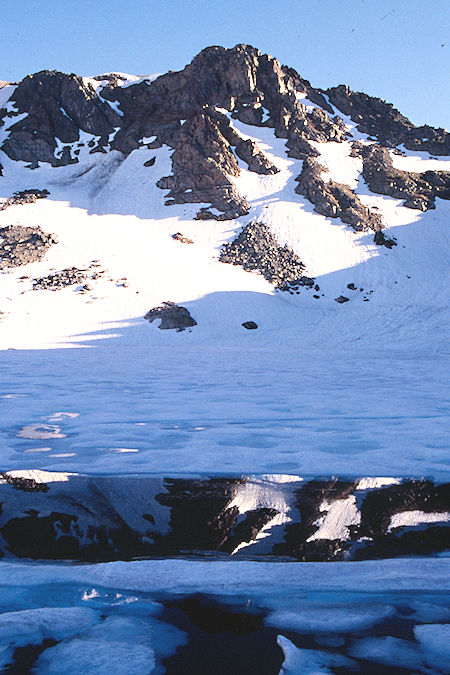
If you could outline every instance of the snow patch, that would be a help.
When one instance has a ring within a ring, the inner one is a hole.
[[[0,614],[0,643],[11,645],[38,644],[47,638],[62,640],[68,636],[77,634],[91,626],[99,620],[97,613],[90,608],[74,607],[60,608],[45,607],[37,609],[21,610],[14,612],[7,612]]]
[[[319,675],[323,674],[332,675],[335,668],[346,668],[351,670],[355,670],[356,665],[354,661],[342,655],[329,652],[307,649],[302,649],[295,646],[292,642],[282,635],[278,635],[277,642],[283,651],[285,658],[279,675]]]
[[[274,599],[270,601],[274,610],[265,619],[266,624],[282,630],[290,630],[305,634],[320,633],[341,634],[357,632],[369,629],[395,615],[396,611],[393,606],[375,603],[368,603],[335,605],[318,602],[311,606],[310,602],[293,599],[287,600],[283,599],[279,600]]]
[[[425,651],[425,661],[429,666],[438,668],[441,673],[448,673],[448,666],[450,662],[450,624],[431,624],[429,625],[414,626],[414,634],[417,640]]]

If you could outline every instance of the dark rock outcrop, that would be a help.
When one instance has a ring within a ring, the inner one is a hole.
[[[239,141],[236,147],[235,152],[238,157],[248,164],[248,169],[262,175],[275,174],[279,172],[277,168],[261,151],[256,143],[250,139]]]
[[[18,113],[27,113],[26,117],[11,126],[8,135],[1,148],[11,159],[27,161],[34,165],[41,161],[57,166],[78,162],[77,158],[72,156],[69,145],[59,158],[54,157],[58,138],[62,143],[71,144],[78,141],[80,129],[101,138],[101,144],[106,144],[109,136],[120,123],[120,116],[105,102],[100,99],[91,85],[85,83],[82,78],[74,74],[69,75],[56,71],[43,71],[27,76],[16,88],[10,99],[16,106]]]
[[[157,319],[161,319],[161,323],[158,327],[162,330],[171,329],[175,329],[179,332],[198,324],[185,307],[179,306],[170,301],[168,301],[159,306],[148,311],[144,318],[151,323]]]
[[[224,220],[247,214],[250,207],[239,194],[231,178],[239,175],[240,170],[232,149],[234,145],[236,155],[248,165],[249,170],[262,174],[273,174],[278,172],[277,168],[265,155],[254,141],[242,137],[233,127],[227,117],[213,107],[205,107],[202,111],[185,122],[171,140],[171,145],[175,148],[172,158],[173,175],[160,179],[157,184],[161,188],[170,190],[166,204],[173,204],[206,202],[222,213],[217,214],[205,207],[201,208],[197,215],[197,219],[209,219]]]
[[[243,323],[242,324],[242,325],[245,329],[250,330],[255,330],[259,327],[258,326],[254,321],[247,321]]]
[[[385,236],[384,232],[380,231],[376,231],[374,237],[374,243],[377,245],[382,245],[389,249],[390,249],[397,245],[397,243],[395,239],[391,239]]]
[[[280,289],[286,290],[290,287],[302,285],[305,278],[301,274],[305,267],[297,255],[286,246],[280,246],[268,227],[261,223],[250,222],[233,241],[224,245],[219,258],[221,262],[242,266],[247,271],[257,272],[270,282]]]
[[[0,229],[0,270],[5,270],[41,260],[45,255],[50,246],[57,243],[56,237],[52,234],[46,233],[39,227],[27,227],[11,225]]]
[[[229,110],[232,117],[247,123],[273,127],[277,135],[287,139],[290,157],[316,156],[317,152],[308,141],[345,140],[346,134],[341,121],[329,117],[323,109],[315,108],[310,112],[296,99],[294,72],[282,67],[276,60],[247,45],[238,45],[232,49],[210,47],[202,51],[184,70],[163,75],[152,82],[145,81],[128,87],[103,87],[102,98],[118,102],[123,113],[121,128],[114,137],[112,147],[126,153],[138,147],[143,136],[156,136],[158,145],[165,143],[175,150],[172,156],[173,175],[162,179],[158,184],[162,188],[171,190],[168,203],[209,203],[223,213],[223,218],[233,218],[248,211],[248,206],[238,194],[229,177],[239,174],[237,164],[231,157],[230,146],[234,146],[237,155],[249,165],[249,169],[261,173],[275,173],[277,169],[252,141],[244,141],[236,131],[231,128],[228,120],[218,109]],[[210,217],[203,209],[200,219]],[[317,92],[322,104],[327,105],[322,95]],[[264,110],[268,118],[263,122]]]
[[[374,136],[384,145],[393,147],[402,144],[408,149],[428,152],[435,155],[450,155],[450,133],[441,128],[436,129],[427,125],[416,127],[391,104],[380,99],[360,92],[353,92],[348,86],[340,85],[325,91],[331,103],[355,122],[361,132]]]
[[[160,179],[157,184],[161,188],[170,190],[166,204],[194,203],[205,202],[222,212],[223,219],[234,218],[248,213],[250,207],[240,195],[229,176],[237,176],[240,171],[234,155],[215,121],[208,114],[201,113],[186,121],[180,130],[174,143],[175,149],[172,155],[173,175]]]
[[[349,186],[337,183],[331,179],[325,180],[322,175],[326,170],[323,166],[313,159],[308,157],[304,162],[301,174],[297,177],[298,185],[294,190],[299,194],[303,195],[314,204],[314,210],[318,213],[333,218],[340,218],[344,223],[348,224],[356,231],[364,231],[370,229],[376,231],[380,230],[383,226],[380,216],[366,208]]]
[[[421,173],[406,172],[395,168],[387,148],[376,145],[370,145],[362,148],[361,152],[363,159],[363,177],[372,192],[378,193],[405,200],[404,205],[411,208],[423,211],[435,208],[435,197],[450,199],[450,172],[438,171],[428,171]]]

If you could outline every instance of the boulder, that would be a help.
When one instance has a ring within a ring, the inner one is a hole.
[[[158,326],[160,330],[175,329],[179,332],[184,330],[187,328],[197,325],[197,322],[193,319],[188,310],[184,307],[176,305],[174,302],[168,301],[161,303],[163,304],[148,311],[144,318],[148,320],[151,324],[156,319],[161,319],[161,324]]]

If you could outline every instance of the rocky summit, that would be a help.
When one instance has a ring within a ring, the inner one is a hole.
[[[449,176],[430,170],[424,180],[418,182],[406,172],[393,171],[387,150],[400,146],[441,156],[450,153],[450,134],[442,129],[414,126],[391,105],[374,97],[352,91],[343,85],[326,90],[315,88],[291,68],[247,45],[238,45],[232,49],[208,46],[181,72],[170,72],[155,79],[143,78],[135,84],[113,74],[88,78],[45,70],[29,76],[12,89],[11,94],[0,109],[0,125],[6,130],[0,148],[10,159],[26,162],[31,169],[45,163],[58,167],[79,163],[81,150],[85,148],[89,154],[118,151],[123,158],[142,146],[152,149],[166,145],[172,149],[170,176],[160,176],[157,185],[167,192],[166,205],[210,202],[212,209],[201,208],[197,216],[202,219],[233,219],[247,214],[250,208],[243,194],[236,187],[232,178],[240,174],[240,162],[253,173],[276,174],[278,169],[253,140],[242,136],[232,123],[234,119],[251,126],[272,128],[278,138],[286,139],[287,156],[310,161],[305,174],[300,175],[298,191],[312,201],[318,211],[360,228],[384,227],[366,214],[351,190],[329,186],[321,175],[321,161],[315,164],[311,161],[320,154],[313,143],[344,143],[352,136],[342,119],[346,115],[360,132],[372,138],[364,153],[364,177],[373,192],[393,196],[406,196],[406,206],[423,210],[433,207],[435,195],[448,199]]]

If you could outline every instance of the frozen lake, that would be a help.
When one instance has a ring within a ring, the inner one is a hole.
[[[444,481],[450,474],[447,459],[448,401],[445,397],[445,363],[442,354],[380,349],[334,348],[325,356],[320,350],[254,349],[201,347],[117,347],[107,339],[94,348],[49,350],[5,351],[0,354],[0,465],[3,470],[38,468],[48,470],[103,474],[132,472],[167,474],[205,472],[210,474],[273,473],[308,475],[428,477]]]

